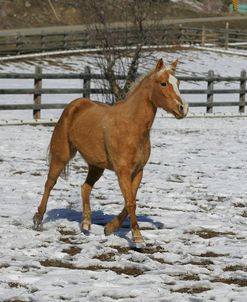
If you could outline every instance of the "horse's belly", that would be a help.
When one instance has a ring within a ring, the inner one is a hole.
[[[72,144],[79,152],[83,158],[88,164],[96,166],[102,168],[108,168],[109,164],[108,165],[107,155],[105,150],[105,146],[103,136],[103,132],[99,129],[95,129],[98,127],[79,127],[73,130],[70,136],[70,140]]]
[[[90,150],[86,148],[86,151],[85,148],[80,148],[80,150],[79,151],[83,159],[90,165],[98,167],[104,169],[112,169],[112,165],[108,162],[105,152],[103,152],[97,148],[90,148]]]
[[[104,146],[104,143],[100,140],[96,138],[90,138],[90,140],[86,139],[82,134],[82,137],[80,141],[75,141],[74,145],[77,150],[78,150],[85,161],[90,165],[96,166],[104,169],[109,167],[109,163],[108,162],[107,157]]]

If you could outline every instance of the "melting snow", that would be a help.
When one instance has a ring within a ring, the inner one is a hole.
[[[247,138],[245,134],[247,130],[246,118],[198,119],[187,119],[179,121],[162,117],[161,112],[155,122],[152,134],[152,155],[146,167],[143,181],[138,194],[138,219],[147,245],[141,251],[131,246],[128,220],[116,234],[107,237],[103,235],[104,224],[121,211],[123,201],[113,172],[106,172],[96,185],[92,194],[93,224],[91,234],[86,237],[80,230],[81,215],[80,186],[86,175],[85,165],[79,156],[72,161],[70,178],[67,182],[60,179],[52,193],[45,218],[42,233],[32,230],[32,217],[40,200],[47,171],[45,159],[45,151],[50,139],[52,128],[40,126],[0,127],[1,144],[0,149],[0,194],[1,198],[0,225],[0,301],[16,300],[21,301],[204,301],[245,301],[247,292],[247,224],[246,173],[247,165],[246,152]]]
[[[116,234],[105,238],[103,230],[106,223],[121,211],[123,202],[114,173],[106,172],[96,185],[92,193],[93,224],[91,234],[87,237],[80,231],[81,210],[80,186],[87,174],[85,164],[78,155],[72,162],[70,178],[67,182],[60,179],[51,194],[42,232],[32,230],[32,218],[40,200],[47,172],[45,157],[53,127],[36,126],[0,127],[0,258],[0,301],[37,301],[41,302],[70,301],[98,301],[145,302],[228,301],[245,302],[247,293],[247,192],[246,181],[247,159],[246,155],[247,137],[246,118],[186,119],[179,121],[168,117],[160,110],[152,131],[152,155],[146,167],[143,180],[138,195],[138,218],[147,247],[138,250],[131,245],[128,220]],[[210,69],[221,75],[239,75],[241,68],[245,67],[246,59],[227,55],[196,52],[177,52],[164,55],[168,62],[181,55],[180,75],[204,74]],[[74,72],[82,71],[89,59],[74,57],[52,59],[44,64],[44,72],[63,71],[65,67]],[[34,71],[30,62],[25,64],[17,63],[5,64],[1,68],[6,71]],[[20,113],[21,118],[30,117],[30,113]],[[8,113],[1,112],[1,118],[8,118]],[[1,82],[1,87],[9,86],[9,82]],[[15,82],[21,87],[23,82]]]

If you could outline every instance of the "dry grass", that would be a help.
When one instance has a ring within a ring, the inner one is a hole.
[[[240,270],[246,272],[247,272],[247,266],[242,265],[238,264],[236,265],[231,265],[224,268],[223,271],[236,271]]]
[[[101,261],[114,261],[115,256],[116,254],[112,252],[108,252],[110,253],[104,253],[100,255],[94,256],[93,259],[97,259]]]
[[[236,234],[232,232],[220,232],[208,229],[205,229],[201,230],[188,232],[193,235],[194,234],[204,239],[208,239],[216,237],[222,237],[235,236]]]
[[[247,287],[247,279],[231,278],[221,278],[219,277],[215,279],[210,282],[215,282],[224,283],[230,285],[232,284],[237,285],[241,287]]]
[[[81,248],[74,246],[72,246],[66,249],[63,249],[62,252],[66,253],[71,256],[74,256],[80,253],[81,252]]]
[[[206,291],[210,290],[210,288],[202,287],[184,287],[179,289],[173,290],[171,291],[174,292],[179,293],[194,294],[198,294],[203,292]]]
[[[65,262],[55,259],[46,259],[48,260],[40,261],[41,266],[48,267],[64,268],[73,270],[77,269],[78,270],[83,270],[100,271],[104,271],[104,270],[108,271],[112,271],[118,274],[123,274],[136,277],[144,273],[144,270],[141,269],[137,267],[132,266],[126,267],[118,267],[114,266],[112,267],[108,267],[101,265],[92,265],[85,267],[79,267],[69,262]]]
[[[176,276],[181,280],[186,281],[200,281],[199,275],[197,274],[190,273],[186,273],[184,274],[180,274]]]
[[[134,247],[127,246],[129,247],[113,246],[109,246],[112,248],[118,251],[119,254],[126,254],[130,251],[132,250],[136,251],[140,253],[150,254],[154,254],[160,252],[165,252],[165,250],[164,248],[160,246],[156,246],[151,244],[147,244],[146,246],[139,248]]]
[[[228,254],[223,254],[215,253],[211,251],[205,253],[203,253],[198,256],[203,257],[221,257],[228,256]]]

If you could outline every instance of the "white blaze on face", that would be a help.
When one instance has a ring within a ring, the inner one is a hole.
[[[188,111],[189,108],[187,103],[185,101],[181,95],[177,84],[177,80],[174,76],[170,74],[168,79],[169,83],[173,86],[173,89],[176,94],[180,99],[182,103],[185,116],[187,115]]]
[[[169,77],[168,81],[169,81],[170,84],[172,84],[174,92],[175,92],[177,96],[181,98],[182,102],[183,100],[183,99],[178,88],[177,81],[177,80],[174,76],[170,74]]]

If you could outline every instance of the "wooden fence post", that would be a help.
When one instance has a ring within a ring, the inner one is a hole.
[[[179,24],[179,29],[178,40],[178,44],[180,44],[180,45],[184,43],[184,32],[183,25],[181,24]]]
[[[246,86],[246,71],[244,70],[242,70],[240,76],[241,77],[240,82],[240,89],[244,91],[241,93],[240,91],[239,104],[239,111],[240,113],[244,113],[245,111],[245,100],[246,92],[245,94]]]
[[[225,33],[225,49],[228,49],[229,41],[229,22],[226,22]]]
[[[83,33],[84,37],[84,41],[85,39],[84,43],[85,43],[84,47],[87,48],[91,47],[92,41],[91,43],[90,35],[88,31],[87,31]],[[81,46],[82,48],[82,45]]]
[[[205,46],[206,38],[206,34],[205,25],[203,25],[202,28],[201,42],[201,46],[205,47],[203,46]]]
[[[208,73],[208,79],[207,84],[208,82],[207,89],[207,105],[206,112],[208,113],[212,113],[213,111],[213,93],[214,79],[213,81],[214,76],[214,72],[213,70],[209,70]]]
[[[34,87],[35,90],[34,95],[34,106],[40,106],[41,102],[41,94],[40,90],[42,89],[42,76],[41,78],[42,73],[42,69],[40,66],[36,66],[35,69]],[[33,111],[33,118],[36,119],[40,119],[40,108],[35,108]]]
[[[67,48],[67,38],[68,34],[69,33],[65,32],[63,34],[63,49],[66,50]]]
[[[17,33],[16,36],[16,54],[20,54],[21,48],[21,43],[22,37],[20,33]]]
[[[84,88],[83,97],[86,98],[90,98],[90,94],[91,82],[91,71],[89,66],[86,66],[84,70],[85,75],[84,79],[83,90]]]
[[[46,35],[42,30],[41,34],[40,38],[41,36],[41,51],[45,51],[45,43]]]

